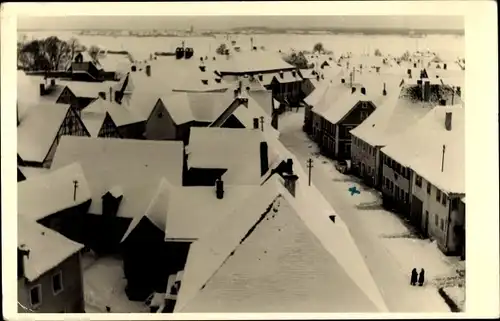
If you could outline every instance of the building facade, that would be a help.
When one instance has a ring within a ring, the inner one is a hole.
[[[413,171],[409,168],[402,165],[393,159],[381,152],[382,162],[382,189],[381,187],[383,201],[383,205],[387,208],[392,209],[406,217],[408,217],[410,212],[410,197],[412,194],[412,186],[411,182],[413,174]]]
[[[30,282],[23,274],[18,275],[18,313],[84,313],[84,300],[83,281],[80,252],[74,254],[62,262],[52,269],[48,271],[35,280]]]

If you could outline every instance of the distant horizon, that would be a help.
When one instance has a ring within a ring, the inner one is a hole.
[[[290,29],[297,30],[327,30],[331,29],[344,30],[411,30],[418,31],[422,30],[451,31],[457,32],[464,31],[464,19],[460,16],[390,16],[146,16],[106,16],[96,16],[18,17],[18,31],[69,30],[148,30],[156,29],[165,30],[183,30],[191,28],[202,30],[220,31],[238,29],[266,28],[280,30]]]

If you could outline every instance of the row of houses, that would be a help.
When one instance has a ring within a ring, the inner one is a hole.
[[[300,312],[309,311],[380,311],[385,309],[379,293],[369,277],[369,273],[347,230],[338,219],[334,224],[328,216],[311,217],[310,192],[299,178],[305,176],[275,136],[257,129],[221,128],[193,128],[186,148],[181,141],[155,141],[63,136],[55,154],[51,168],[28,174],[26,179],[18,183],[18,214],[23,237],[18,240],[18,261],[23,269],[18,275],[20,312],[83,312],[81,254],[90,249],[100,255],[122,255],[128,295],[131,300],[144,300],[152,293],[161,294],[164,299],[158,310],[182,312],[277,312],[283,309]],[[235,272],[240,275],[242,282],[229,282]],[[182,184],[184,175],[191,176],[191,185]],[[303,265],[305,255],[312,264]],[[49,255],[43,252],[54,244]],[[296,240],[291,248],[288,240]],[[304,273],[315,278],[304,278]],[[211,185],[206,179],[212,176]],[[347,247],[350,255],[344,254]]]
[[[195,59],[176,61],[167,67],[158,59],[132,63],[128,72],[117,82],[88,82],[40,78],[18,74],[18,272],[18,312],[84,312],[84,288],[83,255],[90,250],[100,257],[117,256],[121,258],[127,284],[125,292],[130,301],[144,301],[154,292],[157,312],[278,312],[282,311],[313,312],[385,311],[386,307],[345,225],[335,217],[333,210],[298,179],[305,176],[293,155],[279,141],[277,110],[302,92],[303,78],[301,72],[277,62],[261,67],[232,68],[238,58],[200,57],[200,63],[192,64]],[[219,59],[228,59],[218,74],[210,72],[209,65]],[[189,66],[195,68],[177,85],[168,83]],[[327,81],[325,65],[314,76],[317,82]],[[241,276],[241,282],[228,282],[235,273]],[[324,214],[312,218],[308,213],[312,210]],[[109,308],[98,302],[103,311]],[[295,240],[292,248],[289,240]]]
[[[362,178],[367,185],[377,188],[382,192],[384,205],[408,218],[424,236],[433,238],[445,254],[465,256],[465,237],[464,130],[463,81],[458,73],[448,73],[444,67],[440,73],[434,69],[409,68],[403,77],[400,72],[377,72],[369,74],[353,70],[347,79],[340,75],[337,80],[319,87],[306,98],[304,129],[319,146],[324,154],[336,159],[349,160],[354,174]]]

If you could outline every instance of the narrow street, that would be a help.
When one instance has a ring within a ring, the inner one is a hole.
[[[413,237],[411,232],[396,215],[382,209],[379,193],[375,190],[367,188],[355,178],[343,175],[336,171],[332,161],[318,155],[315,143],[309,140],[306,134],[302,131],[303,119],[303,109],[296,113],[294,109],[281,117],[279,127],[281,134],[280,140],[290,151],[294,153],[307,173],[306,162],[311,157],[313,161],[312,178],[313,184],[318,188],[337,213],[347,225],[360,251],[364,257],[370,271],[377,284],[389,310],[393,312],[450,312],[449,308],[439,294],[432,279],[453,277],[458,264],[454,258],[447,258],[428,240],[423,240]],[[414,287],[409,285],[409,277],[412,267],[426,269],[426,284],[422,287]],[[361,193],[352,195],[348,189],[354,186]]]

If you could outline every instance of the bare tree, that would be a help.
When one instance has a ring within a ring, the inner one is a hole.
[[[98,54],[100,50],[98,46],[93,45],[89,47],[87,51],[92,59],[95,61],[99,60],[98,59]]]

